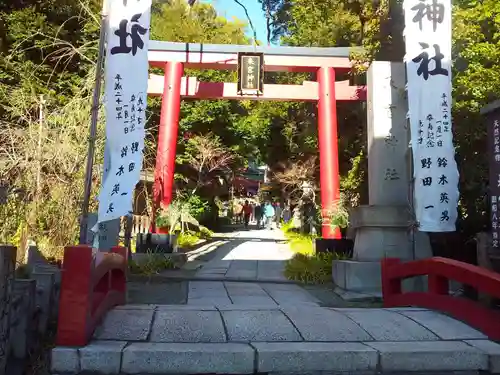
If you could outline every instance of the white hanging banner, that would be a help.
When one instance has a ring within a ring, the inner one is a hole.
[[[145,133],[145,113],[147,102],[148,64],[148,50],[152,0],[110,0],[108,8],[107,39],[105,73],[106,146],[108,154],[105,177],[99,197],[98,223],[116,219],[132,212],[133,196],[136,185],[139,181],[142,164]]]
[[[419,223],[419,230],[425,232],[446,232],[455,231],[459,193],[458,188],[459,176],[455,158],[455,150],[453,144],[451,110],[452,105],[451,88],[451,0],[404,0],[406,57],[408,101],[414,166],[415,188],[415,206],[416,218]]]

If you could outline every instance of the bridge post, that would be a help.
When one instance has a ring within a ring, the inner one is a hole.
[[[322,67],[318,69],[317,79],[319,86],[318,115],[318,137],[320,161],[320,178],[321,196],[322,214],[324,218],[327,211],[335,207],[340,198],[340,180],[339,171],[337,117],[335,90],[335,70],[331,67]],[[326,239],[339,238],[341,237],[339,228],[331,228],[328,221],[322,225],[322,237]]]
[[[179,118],[180,113],[181,93],[181,81],[183,73],[183,64],[179,62],[166,62],[164,70],[164,87],[162,96],[162,100],[158,138],[158,143],[155,172],[154,189],[154,205],[156,210],[161,204],[165,206],[171,203],[173,186]],[[153,219],[153,229],[155,226]]]

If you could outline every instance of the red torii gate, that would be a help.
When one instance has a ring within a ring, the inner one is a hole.
[[[351,71],[352,63],[349,58],[350,48],[339,47],[335,48],[271,47],[243,45],[214,45],[150,41],[148,57],[150,66],[164,69],[164,76],[150,75],[148,86],[148,95],[162,97],[158,144],[155,173],[154,200],[157,208],[159,203],[167,205],[172,201],[172,195],[181,98],[247,100],[304,101],[318,101],[318,132],[320,163],[320,181],[322,210],[331,209],[340,198],[340,181],[339,170],[336,101],[366,101],[366,86],[350,86],[349,81],[336,82],[336,72]],[[264,54],[264,70],[270,72],[317,72],[317,82],[307,81],[300,85],[264,84],[263,95],[255,96],[242,96],[237,94],[237,83],[201,82],[192,77],[183,77],[184,68],[200,69],[237,70],[238,56],[240,52]],[[322,227],[322,238],[340,238],[340,230],[334,230],[327,224]]]

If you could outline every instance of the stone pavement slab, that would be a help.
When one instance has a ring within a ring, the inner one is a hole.
[[[489,358],[490,371],[493,373],[500,373],[500,344],[487,340],[465,340],[464,342],[479,350],[488,354]]]
[[[309,294],[309,293],[299,286],[294,284],[261,284],[262,288],[279,304],[292,304],[311,303],[315,303],[319,302],[316,298]]]
[[[145,341],[149,335],[154,312],[154,309],[140,309],[136,310],[114,309],[107,314],[102,324],[95,330],[94,338],[98,340],[138,341]]]
[[[345,341],[350,342],[373,341],[372,337],[356,323],[345,315],[335,311],[319,307],[281,307],[283,312],[294,325],[305,341],[331,342],[340,342]]]
[[[129,374],[211,374],[252,374],[254,369],[254,351],[250,346],[243,344],[181,344],[151,343],[134,343],[124,349],[122,356],[122,372]]]
[[[263,310],[259,311],[222,311],[221,313],[226,325],[229,341],[239,342],[262,341],[302,341],[302,338],[292,324],[281,311],[271,310]]]
[[[183,311],[159,310],[156,313],[152,328],[150,341],[155,342],[192,342],[196,343],[203,342],[227,342],[224,326],[219,311]]]
[[[337,371],[341,372],[356,371],[375,371],[378,363],[378,354],[376,350],[360,343],[256,343],[252,345],[256,348],[257,354],[257,369],[259,373],[274,372],[278,371],[283,372],[290,371],[296,373],[300,373],[312,371]]]
[[[410,318],[415,321],[426,326],[431,331],[441,338],[447,340],[485,339],[487,338],[484,334],[459,321],[445,315],[432,311],[403,311],[399,312],[405,316]]]
[[[202,298],[190,299],[189,298],[188,303],[192,305],[204,306],[209,305],[216,305],[214,306],[232,304],[232,302],[228,297],[224,298],[212,298],[208,297],[210,298]]]
[[[433,341],[429,342],[374,342],[366,344],[380,352],[380,364],[383,369],[387,371],[444,371],[452,369],[465,371],[468,370],[488,370],[488,354],[468,345],[464,342],[456,341]]]
[[[380,309],[365,309],[365,311],[342,311],[342,309],[334,309],[345,314],[373,337],[376,341],[425,341],[438,340],[439,338],[425,327],[409,318],[399,313]]]
[[[254,306],[254,305],[265,306],[286,305],[293,306],[298,305],[318,306],[319,301],[302,288],[294,284],[249,283],[245,282],[202,281],[194,281],[189,284],[188,304],[226,306],[230,304]]]
[[[121,353],[127,343],[119,341],[96,341],[79,350],[80,364],[81,368],[87,370],[85,371],[99,372],[107,374],[113,374],[118,373],[121,369]]]

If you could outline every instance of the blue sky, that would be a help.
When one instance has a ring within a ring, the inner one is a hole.
[[[240,0],[241,3],[245,5],[257,33],[257,39],[261,41],[264,45],[267,44],[267,28],[265,15],[258,0]],[[235,17],[239,19],[248,22],[243,8],[232,0],[202,0],[202,2],[211,3],[214,5],[220,15],[224,16],[228,19]],[[247,28],[247,36],[253,37],[253,33],[250,27]]]

